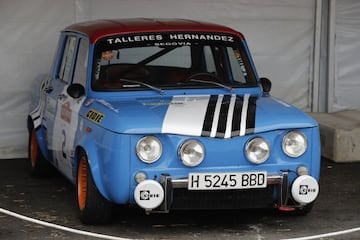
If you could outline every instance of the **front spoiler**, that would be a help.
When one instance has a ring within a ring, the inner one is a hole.
[[[289,201],[291,197],[289,185],[289,176],[288,178],[289,172],[284,171],[279,175],[271,175],[267,176],[267,185],[268,187],[272,186],[276,188],[274,200],[273,205],[279,208],[290,207],[301,207],[301,205],[297,204],[294,205],[294,201]],[[187,189],[188,185],[188,178],[177,179],[173,179],[171,176],[163,174],[160,179],[160,183],[164,190],[164,199],[161,205],[157,208],[152,210],[146,209],[147,212],[152,212],[165,213],[169,212],[172,207],[173,199],[173,191],[177,189]]]

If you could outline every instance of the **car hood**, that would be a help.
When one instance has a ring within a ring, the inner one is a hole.
[[[84,107],[82,113],[84,117],[111,131],[128,134],[156,134],[160,133],[223,138],[228,138],[250,134],[264,132],[279,129],[312,127],[317,126],[317,123],[303,112],[292,106],[270,96],[262,97],[247,95],[183,95],[173,96],[143,97],[132,99],[110,100],[100,100],[90,99],[84,103]]]

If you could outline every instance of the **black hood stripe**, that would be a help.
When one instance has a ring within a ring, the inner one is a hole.
[[[202,136],[206,136],[209,137],[211,133],[211,130],[213,122],[216,105],[218,99],[218,95],[211,95],[209,101],[207,108],[202,131]]]
[[[203,127],[201,136],[206,137],[228,138],[253,133],[255,126],[256,104],[256,97],[250,97],[247,94],[245,97],[232,95],[211,95],[208,104],[206,112],[204,119]],[[219,98],[223,98],[220,103]]]
[[[236,99],[234,108],[234,112],[232,122],[232,131],[231,135],[232,137],[237,136],[239,136],[240,132],[240,127],[241,115],[243,103],[243,97],[236,96]]]
[[[217,137],[221,138],[225,136],[225,133],[227,125],[227,119],[229,110],[231,95],[225,95],[222,100],[219,116],[218,120],[218,124],[216,133],[216,137]]]
[[[255,128],[255,124],[256,108],[256,97],[250,97],[248,107],[246,123],[246,133],[244,134],[249,134],[254,133]]]

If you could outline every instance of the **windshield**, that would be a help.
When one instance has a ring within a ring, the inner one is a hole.
[[[104,38],[98,41],[95,46],[92,77],[92,88],[97,91],[147,90],[151,89],[156,90],[187,88],[227,88],[256,86],[256,81],[242,42],[236,36],[217,33],[143,33],[135,35],[121,35]]]

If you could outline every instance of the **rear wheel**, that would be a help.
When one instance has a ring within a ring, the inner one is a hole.
[[[83,223],[88,224],[100,224],[108,222],[111,218],[112,204],[103,197],[98,190],[95,184],[88,164],[88,160],[86,154],[82,151],[80,151],[79,156],[79,162],[77,178],[77,201],[80,214],[80,219]]]
[[[56,171],[54,167],[44,158],[39,147],[35,129],[33,127],[30,132],[28,146],[28,164],[30,171],[30,175],[34,177],[40,177],[53,176]]]

